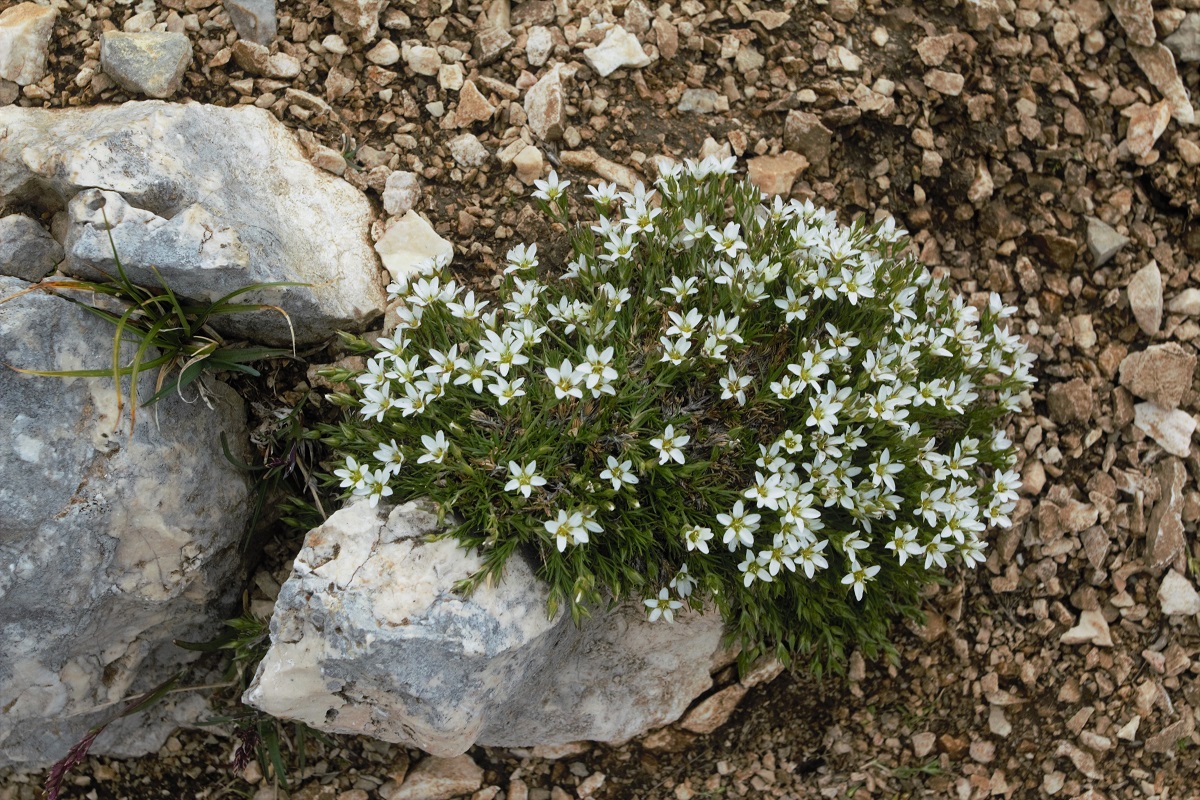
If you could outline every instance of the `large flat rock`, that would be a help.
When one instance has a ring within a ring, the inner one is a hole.
[[[251,283],[297,280],[309,286],[270,289],[245,296],[244,301],[265,303],[286,310],[299,344],[316,343],[332,336],[337,329],[358,331],[384,311],[386,300],[382,275],[367,232],[374,215],[366,198],[351,185],[310,165],[290,132],[266,111],[252,107],[224,108],[195,103],[179,104],[149,101],[85,109],[50,110],[0,107],[0,179],[0,202],[24,203],[67,214],[65,273],[90,280],[117,273],[108,226],[123,266],[134,283],[158,287],[154,266],[176,293],[199,300],[214,300]],[[291,342],[288,320],[274,310],[219,317],[213,324],[222,334],[283,346]]]

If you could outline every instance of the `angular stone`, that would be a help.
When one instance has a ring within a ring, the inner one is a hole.
[[[561,75],[558,69],[554,68],[541,77],[526,93],[523,105],[530,130],[543,141],[550,142],[561,139],[566,123],[564,94]]]
[[[957,96],[961,93],[965,85],[965,78],[960,74],[934,69],[927,72],[924,77],[924,82],[926,86],[944,95]]]
[[[475,167],[480,166],[488,160],[490,154],[476,136],[470,133],[466,133],[447,141],[447,146],[455,162],[464,167]]]
[[[1190,287],[1182,291],[1174,297],[1168,304],[1167,308],[1171,313],[1192,316],[1200,316],[1200,288]]]
[[[1191,439],[1197,425],[1196,419],[1184,411],[1164,409],[1151,402],[1137,403],[1134,408],[1134,425],[1149,435],[1167,452],[1183,458],[1190,453]]]
[[[399,47],[389,39],[382,39],[366,53],[366,59],[373,64],[383,67],[391,66],[399,62],[401,58],[401,51]]]
[[[100,60],[102,70],[127,92],[135,95],[140,94],[159,99],[165,99],[178,91],[193,57],[191,43],[185,33],[157,32],[135,33],[107,32],[101,36]]]
[[[400,218],[391,222],[382,238],[375,244],[375,248],[392,279],[397,281],[410,276],[426,261],[431,259],[444,265],[450,263],[454,254],[453,245],[438,235],[428,221],[414,210],[409,210]]]
[[[626,190],[632,190],[641,179],[638,173],[631,168],[602,157],[592,148],[580,151],[561,151],[559,155],[560,161],[563,166],[572,167],[592,172]]]
[[[542,26],[535,26],[528,31],[526,49],[526,56],[531,66],[539,67],[546,63],[554,47],[553,38],[549,29]]]
[[[455,111],[455,121],[458,127],[468,127],[473,124],[490,120],[496,109],[478,89],[473,81],[467,80],[463,84],[459,92],[459,101]]]
[[[806,158],[816,175],[824,177],[829,174],[829,164],[832,147],[832,133],[815,114],[794,110],[788,113],[784,124],[783,141],[784,149],[800,153]]]
[[[583,52],[584,58],[595,72],[601,77],[606,77],[621,68],[638,69],[649,65],[652,61],[644,52],[638,39],[618,24],[610,28],[601,44]]]
[[[1129,238],[1120,234],[1104,222],[1094,217],[1087,217],[1087,246],[1096,267],[1102,266],[1110,260],[1124,247],[1130,242]]]
[[[272,645],[245,697],[247,702],[274,715],[303,721],[325,731],[351,732],[418,746],[440,757],[457,756],[473,744],[504,747],[563,744],[583,740],[618,742],[678,719],[694,698],[712,685],[707,663],[720,644],[722,624],[718,614],[677,614],[674,624],[649,623],[640,601],[596,611],[578,627],[562,610],[547,619],[547,590],[520,553],[511,557],[499,585],[485,584],[468,597],[454,593],[453,586],[483,563],[477,552],[461,550],[453,539],[427,540],[426,535],[438,530],[436,515],[420,504],[373,508],[361,501],[334,513],[322,527],[310,532],[278,599],[272,621]]]
[[[681,729],[694,733],[705,735],[713,733],[726,723],[748,691],[742,684],[732,684],[706,698],[689,711],[679,724]]]
[[[1144,351],[1129,354],[1122,362],[1120,368],[1120,384],[1129,389],[1134,395],[1151,401],[1163,408],[1169,410],[1177,408],[1191,385],[1197,362],[1196,356],[1176,343],[1171,343],[1150,346]]]
[[[140,409],[131,435],[128,404],[119,413],[113,383],[106,379],[41,377],[0,369],[0,424],[7,433],[0,445],[0,520],[6,561],[0,579],[0,766],[17,763],[33,769],[57,760],[96,723],[108,719],[123,700],[164,680],[195,655],[173,646],[173,639],[202,640],[214,635],[233,611],[240,585],[238,549],[252,509],[250,480],[223,456],[219,435],[224,432],[236,459],[250,460],[243,403],[227,385],[209,379],[211,407],[170,394],[150,409]],[[29,370],[104,369],[112,360],[113,325],[65,299],[33,290],[0,305],[0,362]],[[195,721],[208,710],[197,697],[180,704],[170,703],[115,725],[100,736],[92,752],[128,756],[157,751],[176,724]],[[31,285],[15,278],[0,278],[0,298],[17,294]],[[139,401],[153,395],[157,369],[141,374]],[[134,344],[122,346],[121,363],[133,358]]]
[[[965,0],[963,7],[968,27],[975,31],[982,31],[998,23],[1002,17],[997,0]]]
[[[1176,67],[1172,53],[1164,44],[1158,44],[1148,47],[1129,44],[1127,48],[1137,64],[1146,76],[1147,82],[1161,94],[1169,105],[1171,115],[1179,124],[1192,125],[1195,121],[1195,110],[1191,103],[1189,94]]]
[[[286,80],[297,77],[301,70],[301,63],[294,57],[285,53],[271,54],[265,46],[245,40],[239,40],[232,45],[231,53],[238,66],[252,75]]]
[[[482,786],[485,772],[467,755],[460,755],[452,758],[429,757],[418,763],[406,777],[398,788],[381,795],[386,800],[446,800],[473,793]]]
[[[45,76],[49,45],[54,23],[58,15],[57,9],[30,2],[25,2],[9,7],[0,13],[0,78],[24,86],[36,83]]]
[[[1061,270],[1068,271],[1075,266],[1078,243],[1073,238],[1052,233],[1043,233],[1033,237],[1034,246],[1055,266]]]
[[[1182,519],[1183,491],[1187,478],[1186,468],[1178,458],[1171,458],[1160,463],[1155,470],[1160,492],[1159,498],[1155,503],[1147,523],[1145,562],[1152,569],[1159,569],[1171,563],[1185,547],[1184,529]]]
[[[32,282],[39,281],[55,269],[64,257],[63,247],[35,220],[19,213],[0,218],[0,275],[13,277]]]
[[[474,38],[473,47],[476,58],[480,66],[489,65],[499,59],[500,55],[514,44],[515,40],[507,30],[496,26],[488,26],[477,33]]]
[[[1143,103],[1137,103],[1127,108],[1124,112],[1129,118],[1126,136],[1123,145],[1132,157],[1140,159],[1148,155],[1165,129],[1171,117],[1171,110],[1169,102],[1164,100],[1151,107]]]
[[[1108,0],[1109,7],[1126,33],[1128,41],[1133,44],[1148,47],[1156,43],[1156,35],[1153,22],[1154,18],[1154,11],[1150,0]]]
[[[342,27],[350,30],[356,34],[362,42],[372,42],[379,31],[379,16],[386,0],[331,0],[330,5],[335,15],[335,19]]]
[[[1047,404],[1051,418],[1059,424],[1086,423],[1090,420],[1094,403],[1093,392],[1087,381],[1082,378],[1075,378],[1068,382],[1052,384],[1047,391]]]
[[[1127,295],[1131,310],[1140,328],[1147,334],[1152,336],[1158,333],[1161,326],[1163,311],[1162,277],[1156,261],[1150,261],[1147,265],[1134,274],[1127,285]]]
[[[435,49],[427,46],[414,46],[409,49],[405,57],[408,66],[415,74],[431,77],[436,76],[442,65],[441,58]]]
[[[1195,615],[1200,614],[1200,595],[1188,578],[1174,570],[1168,570],[1161,583],[1158,593],[1162,613],[1167,616],[1174,615]]]
[[[338,330],[359,330],[383,312],[386,299],[367,233],[375,215],[365,197],[348,184],[316,169],[303,154],[291,133],[267,111],[250,106],[232,108],[150,101],[83,109],[52,110],[0,107],[0,128],[9,132],[0,142],[0,202],[22,203],[67,212],[64,272],[91,281],[117,273],[108,228],[130,280],[144,286],[159,286],[153,266],[177,294],[197,300],[214,300],[252,283],[294,281],[308,285],[263,289],[238,299],[281,307],[289,318],[272,309],[218,317],[210,322],[221,334],[279,346],[301,343],[323,342]]]
[[[916,47],[918,54],[925,66],[932,67],[938,67],[943,63],[953,50],[957,37],[951,34],[936,36],[927,36],[919,42]]]
[[[532,185],[541,176],[543,168],[543,159],[540,149],[531,145],[527,145],[513,158],[512,163],[516,171],[517,178],[526,186]]]
[[[810,165],[805,157],[797,153],[786,151],[776,156],[762,156],[751,159],[747,164],[749,180],[761,191],[771,196],[789,197],[794,181]]]
[[[1190,739],[1195,730],[1194,719],[1190,712],[1185,714],[1184,718],[1166,726],[1159,732],[1147,737],[1145,744],[1145,748],[1148,753],[1164,754],[1174,751],[1180,741]]]
[[[240,38],[263,45],[269,45],[274,39],[277,33],[276,0],[223,0],[223,6],[228,13],[231,21]]]
[[[1180,62],[1187,63],[1192,63],[1200,61],[1200,13],[1193,12],[1187,14],[1177,29],[1170,35],[1163,42]]]
[[[383,202],[386,213],[393,216],[403,215],[417,206],[420,201],[421,195],[419,178],[415,173],[404,171],[395,171],[388,176],[383,195]]]
[[[1100,610],[1083,610],[1077,625],[1064,633],[1060,638],[1060,642],[1066,645],[1089,644],[1105,647],[1113,646],[1108,624]]]
[[[717,92],[711,89],[697,89],[689,88],[684,91],[677,107],[678,112],[690,112],[704,114],[712,113],[718,109],[720,97]]]

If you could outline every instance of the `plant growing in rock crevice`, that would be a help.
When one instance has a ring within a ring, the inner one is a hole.
[[[550,588],[551,611],[565,604],[576,618],[607,599],[643,598],[650,618],[671,620],[678,609],[716,604],[748,660],[766,651],[836,663],[848,643],[872,652],[885,647],[888,620],[915,612],[919,586],[956,557],[969,566],[984,560],[986,526],[1008,524],[1018,485],[1011,443],[997,426],[1032,380],[1025,348],[1001,323],[1011,312],[995,295],[984,309],[968,305],[904,252],[904,233],[890,220],[844,226],[809,202],[764,202],[754,186],[732,178],[733,162],[710,160],[664,171],[652,190],[590,187],[599,223],[573,233],[573,259],[563,270],[541,266],[535,244],[509,251],[498,303],[463,291],[436,262],[388,288],[401,302],[396,330],[377,343],[363,373],[330,376],[358,382],[358,392],[332,396],[348,410],[343,423],[323,429],[326,441],[345,456],[328,480],[372,503],[429,496],[457,519],[447,534],[480,551],[486,564],[461,590],[501,577],[506,560],[521,549],[533,556]],[[553,219],[567,223],[565,186],[553,173],[534,195]]]

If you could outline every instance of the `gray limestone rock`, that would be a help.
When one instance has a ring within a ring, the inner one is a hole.
[[[250,516],[250,480],[224,457],[219,436],[224,431],[236,457],[249,458],[243,403],[225,384],[210,382],[213,409],[172,396],[141,412],[131,435],[127,411],[118,412],[113,384],[106,379],[41,377],[0,369],[0,423],[7,434],[0,445],[0,710],[0,765],[17,763],[36,768],[56,760],[93,725],[108,718],[119,701],[160,683],[193,655],[174,646],[173,639],[209,639],[237,603],[240,542]],[[18,368],[49,370],[95,368],[110,363],[113,325],[64,299],[35,290],[0,304],[0,361]],[[133,755],[155,750],[179,722],[195,721],[205,706],[193,699],[117,726],[100,737],[93,752]],[[16,278],[0,278],[0,297],[8,297],[30,287]],[[150,370],[141,379],[143,398],[152,394],[156,375]]]
[[[10,132],[0,143],[0,202],[25,202],[44,210],[67,212],[65,273],[89,280],[116,273],[108,225],[124,268],[134,283],[157,287],[156,267],[174,291],[196,300],[214,300],[254,282],[294,281],[308,285],[263,289],[238,299],[281,307],[288,317],[270,309],[214,319],[214,327],[223,334],[273,345],[291,344],[290,325],[299,344],[323,341],[340,329],[361,331],[387,305],[382,276],[368,233],[374,214],[365,196],[348,184],[312,166],[291,135],[269,112],[249,106],[234,108],[150,101],[85,109],[49,110],[10,107],[0,109],[0,128]]]
[[[184,75],[193,60],[191,42],[185,34],[160,31],[129,33],[111,31],[102,35],[100,57],[102,70],[127,92],[162,99],[170,97],[181,88]]]
[[[276,38],[277,30],[276,0],[224,0],[224,6],[240,38],[262,45],[268,45]]]
[[[453,585],[483,564],[477,553],[462,551],[452,539],[428,541],[423,537],[439,530],[435,514],[421,504],[373,508],[363,501],[346,507],[310,533],[277,602],[271,625],[273,643],[244,700],[273,715],[299,720],[325,731],[361,734],[416,746],[442,757],[458,755],[474,744],[509,747],[591,740],[618,742],[678,719],[695,697],[711,686],[709,663],[720,646],[722,625],[718,614],[679,614],[674,624],[648,622],[641,603],[624,604],[611,612],[598,611],[578,628],[564,613],[546,617],[547,590],[521,556],[513,556],[499,585],[481,587],[468,598],[454,594]]]
[[[36,83],[45,76],[49,45],[54,23],[58,15],[57,9],[30,2],[25,2],[7,7],[0,15],[0,78],[24,86]]]
[[[1087,246],[1093,258],[1096,267],[1102,266],[1114,257],[1130,240],[1096,217],[1087,217]]]
[[[53,270],[64,257],[63,247],[35,220],[24,215],[14,214],[0,218],[0,274],[33,282],[39,281]]]
[[[1169,36],[1163,42],[1172,52],[1179,61],[1185,63],[1191,63],[1200,61],[1200,13],[1193,12],[1186,15],[1178,28]]]
[[[691,112],[705,114],[712,113],[718,109],[718,93],[711,89],[686,89],[682,95],[677,108],[678,112]]]

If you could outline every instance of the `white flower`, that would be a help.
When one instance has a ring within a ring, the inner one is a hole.
[[[517,397],[524,396],[526,393],[522,388],[525,378],[516,378],[512,383],[493,372],[489,371],[489,373],[494,379],[494,383],[488,385],[488,389],[497,396],[498,404],[502,407]]]
[[[664,587],[660,591],[657,599],[645,599],[644,603],[649,611],[649,621],[653,622],[662,618],[671,624],[674,620],[673,615],[674,611],[682,608],[682,603],[677,600],[671,599],[668,588]]]
[[[564,552],[568,543],[577,545],[588,542],[588,533],[582,513],[578,512],[569,513],[560,509],[555,519],[546,521],[543,524],[546,530],[556,538],[556,545],[559,552]]]
[[[377,506],[381,498],[392,495],[393,491],[387,484],[389,473],[385,470],[378,470],[366,472],[364,485],[355,490],[355,494],[366,495],[369,499],[369,505],[373,508]]]
[[[537,253],[537,244],[527,245],[519,244],[509,250],[506,256],[507,265],[504,270],[504,274],[511,274],[518,271],[525,271],[536,268],[538,264]]]
[[[380,462],[384,471],[390,475],[398,475],[404,462],[404,455],[394,439],[387,444],[381,444],[372,455]]]
[[[659,451],[659,465],[664,465],[673,460],[681,464],[686,462],[681,448],[690,442],[691,436],[681,432],[677,434],[672,424],[668,424],[661,438],[651,439],[650,444]]]
[[[876,486],[885,485],[889,491],[896,491],[894,476],[904,470],[904,464],[892,462],[889,448],[885,448],[882,452],[870,466],[868,470],[872,477],[872,483]]]
[[[672,340],[666,336],[661,336],[660,342],[665,352],[659,362],[669,362],[673,365],[677,366],[681,364],[691,346],[691,339],[683,338]]]
[[[596,186],[588,186],[587,192],[594,202],[605,208],[612,205],[617,196],[617,189],[616,185],[602,181]]]
[[[614,491],[619,491],[624,485],[633,485],[639,483],[639,479],[632,473],[632,460],[620,462],[613,456],[608,456],[606,462],[608,468],[600,473],[601,479],[611,481]]]
[[[434,436],[422,435],[422,443],[426,449],[426,453],[418,458],[418,463],[431,463],[442,464],[448,451],[448,444],[444,431],[438,430]]]
[[[719,523],[725,527],[723,542],[728,545],[731,553],[739,543],[747,547],[752,547],[754,542],[753,533],[759,528],[760,514],[747,514],[742,501],[738,500],[728,514],[718,514],[716,518]]]
[[[781,484],[781,477],[777,474],[766,476],[759,472],[755,473],[756,485],[744,491],[743,497],[755,501],[759,509],[765,508],[775,510],[779,508],[780,500],[787,494]]]
[[[364,483],[367,470],[365,466],[360,464],[351,456],[347,456],[344,468],[334,470],[334,475],[342,480],[340,484],[341,488],[356,488]]]
[[[729,222],[721,233],[715,230],[709,231],[709,235],[714,241],[714,251],[729,258],[736,258],[739,252],[747,249],[747,245],[740,239],[740,227],[737,223]]]
[[[807,578],[812,579],[815,571],[828,568],[828,562],[821,553],[828,544],[828,540],[817,541],[813,538],[803,543],[795,555],[795,560],[799,563]]]
[[[923,553],[923,548],[917,540],[917,531],[913,525],[897,525],[891,537],[884,545],[885,549],[893,551],[902,567],[910,556],[914,556]]]
[[[841,579],[841,583],[852,587],[857,600],[861,602],[866,582],[873,579],[880,570],[880,566],[876,565],[864,567],[852,562],[851,567],[851,571]]]
[[[688,296],[697,294],[699,290],[696,288],[697,278],[693,276],[683,280],[673,275],[671,279],[672,283],[670,287],[662,287],[659,291],[670,294],[677,302],[681,302]]]
[[[458,376],[453,380],[454,385],[470,384],[476,394],[482,393],[486,371],[487,360],[485,352],[479,350],[474,356],[473,360],[464,357],[457,360],[455,367],[459,372]]]
[[[688,567],[685,562],[669,584],[670,588],[675,589],[679,597],[683,598],[691,595],[696,582],[688,572]]]
[[[453,316],[460,319],[467,320],[475,320],[479,318],[484,308],[488,305],[488,301],[476,301],[473,290],[467,292],[462,303],[454,302],[447,303],[447,307]]]
[[[556,172],[552,170],[546,180],[535,180],[535,184],[536,190],[532,196],[547,202],[554,202],[564,195],[565,188],[570,185],[570,181],[564,180],[560,180]]]
[[[583,377],[572,366],[569,360],[565,359],[558,369],[550,367],[545,368],[545,374],[553,387],[556,399],[564,399],[568,397],[582,398],[582,391],[580,387]]]
[[[684,316],[674,311],[669,311],[668,315],[673,324],[665,331],[667,336],[678,336],[688,340],[696,330],[703,320],[703,316],[698,309],[690,309]]]
[[[939,534],[923,547],[923,551],[925,558],[924,567],[927,571],[934,564],[943,569],[947,567],[946,554],[954,549],[953,545],[942,540]]]
[[[732,365],[728,369],[728,375],[719,379],[719,383],[722,389],[721,399],[736,399],[739,406],[744,406],[747,400],[746,391],[750,384],[753,376],[749,375],[739,376]]]
[[[806,319],[808,300],[807,296],[797,296],[791,285],[786,288],[786,298],[776,298],[774,304],[785,312],[785,323]]]
[[[536,474],[537,460],[521,467],[514,461],[510,461],[508,465],[510,479],[504,487],[506,491],[514,491],[521,494],[528,499],[534,487],[544,486],[547,482],[544,478]]]
[[[683,530],[686,547],[688,551],[697,550],[705,554],[709,554],[708,542],[715,536],[710,528],[696,525],[693,525]]]

